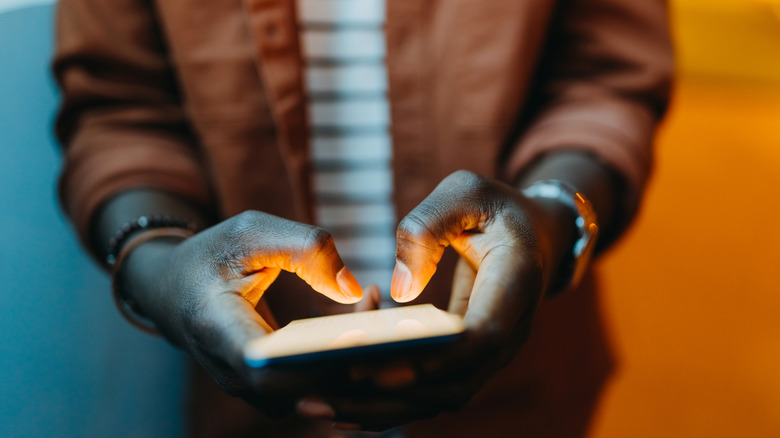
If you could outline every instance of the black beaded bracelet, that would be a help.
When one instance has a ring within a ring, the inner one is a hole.
[[[110,266],[114,266],[118,254],[124,244],[131,235],[137,231],[148,229],[163,228],[179,228],[191,231],[193,233],[198,232],[200,228],[197,223],[187,219],[179,217],[173,217],[166,215],[155,215],[141,216],[131,221],[123,223],[109,240],[106,249],[106,263]]]

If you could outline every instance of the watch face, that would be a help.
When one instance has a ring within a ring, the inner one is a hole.
[[[572,259],[563,265],[570,271],[561,273],[561,282],[565,286],[553,292],[558,292],[569,287],[578,285],[585,273],[590,262],[595,246],[598,234],[598,227],[596,214],[590,202],[570,184],[559,180],[542,180],[523,190],[523,194],[527,197],[553,199],[559,201],[573,210],[577,216],[575,223],[579,236],[572,250]]]

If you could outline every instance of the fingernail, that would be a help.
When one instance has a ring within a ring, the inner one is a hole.
[[[337,275],[337,282],[343,295],[348,299],[348,304],[354,303],[361,300],[363,293],[361,286],[350,271],[344,266]]]
[[[404,263],[397,261],[394,269],[391,286],[391,295],[396,302],[405,302],[410,301],[410,297],[412,282],[412,278],[410,270]]]
[[[299,415],[315,419],[333,419],[335,416],[335,411],[330,405],[318,399],[312,398],[303,398],[297,403],[296,410]]]
[[[337,422],[333,422],[331,426],[335,429],[344,430],[358,430],[360,429],[360,425],[355,423]]]

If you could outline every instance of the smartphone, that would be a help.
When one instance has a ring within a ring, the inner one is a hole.
[[[457,341],[466,330],[460,317],[438,309],[430,304],[417,305],[296,320],[267,336],[250,342],[244,350],[245,361],[250,367],[259,368],[327,362],[366,361],[379,357],[398,356],[445,346]]]

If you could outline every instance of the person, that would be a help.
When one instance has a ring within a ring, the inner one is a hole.
[[[383,292],[374,286],[364,290],[354,273],[358,261],[345,262],[328,229],[313,225],[329,196],[318,191],[317,136],[343,139],[366,131],[317,126],[316,93],[307,93],[309,66],[337,67],[350,62],[307,60],[299,38],[301,14],[293,1],[202,2],[123,0],[61,0],[58,4],[55,73],[63,95],[56,129],[66,157],[59,188],[62,202],[86,248],[111,271],[120,308],[136,323],[161,334],[195,359],[190,432],[197,436],[329,436],[332,420],[338,429],[382,430],[403,425],[406,436],[509,436],[581,436],[611,365],[600,325],[592,274],[575,286],[590,261],[589,250],[604,251],[622,234],[635,215],[651,169],[653,133],[667,106],[672,60],[663,0],[456,1],[432,2],[413,0],[386,2],[380,63],[387,73],[388,133],[392,146],[392,206],[399,217],[389,294],[398,302],[429,302],[464,316],[466,339],[442,355],[398,359],[351,376],[371,388],[357,393],[348,385],[322,385],[316,370],[259,372],[244,364],[243,349],[248,342],[293,319],[377,307]],[[361,9],[341,0],[343,13]],[[312,29],[340,29],[326,24]]]

